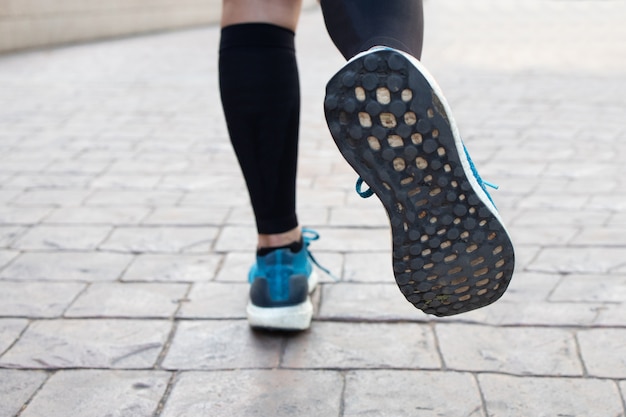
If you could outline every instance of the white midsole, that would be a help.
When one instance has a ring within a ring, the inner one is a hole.
[[[298,305],[283,307],[259,307],[249,302],[246,309],[249,326],[256,327],[291,330],[302,330],[309,329],[313,314],[313,307],[310,296],[306,300]],[[316,270],[314,269],[308,279],[308,291],[310,295],[316,288],[319,279]]]
[[[247,316],[249,325],[253,327],[258,327],[289,330],[303,330],[309,328],[313,313],[313,307],[309,296],[306,301],[298,305],[285,307],[276,307],[264,308],[256,306],[249,302],[247,308]]]

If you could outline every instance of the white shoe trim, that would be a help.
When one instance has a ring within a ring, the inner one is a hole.
[[[247,316],[248,322],[251,327],[255,327],[286,330],[304,330],[309,328],[313,314],[313,307],[309,296],[306,301],[298,305],[285,307],[275,307],[265,308],[256,306],[249,302],[247,308]]]

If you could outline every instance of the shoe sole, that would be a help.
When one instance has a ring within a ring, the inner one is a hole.
[[[304,302],[293,306],[279,307],[259,307],[249,302],[246,309],[248,323],[250,327],[263,329],[289,331],[299,331],[309,329],[313,314],[313,307],[310,296]],[[317,285],[318,281],[317,273],[314,269],[309,278],[309,294],[313,293]]]
[[[473,175],[458,132],[444,97],[434,80],[417,60],[399,51],[384,48],[361,54],[349,61],[328,83],[324,106],[329,129],[341,153],[381,201],[387,212],[391,224],[393,245],[393,268],[396,282],[408,301],[426,313],[438,316],[450,316],[483,307],[499,299],[506,290],[514,270],[514,251],[509,237],[494,206]]]

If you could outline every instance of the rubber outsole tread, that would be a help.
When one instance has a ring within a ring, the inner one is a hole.
[[[514,268],[514,256],[512,244],[504,227],[488,205],[475,190],[461,161],[462,149],[458,149],[450,119],[436,91],[416,66],[399,52],[383,49],[353,59],[328,82],[325,104],[325,113],[331,133],[342,155],[370,187],[385,207],[391,224],[393,245],[393,269],[397,284],[409,302],[426,313],[438,316],[449,316],[469,311],[491,304],[502,296],[509,284]]]

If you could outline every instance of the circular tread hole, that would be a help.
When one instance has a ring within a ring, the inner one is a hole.
[[[368,143],[371,149],[375,151],[379,151],[381,148],[380,142],[379,141],[376,137],[372,136],[369,136],[367,140],[368,140]]]
[[[376,98],[379,104],[386,105],[391,102],[391,95],[390,91],[386,88],[385,87],[381,87],[376,89]]]
[[[399,172],[403,171],[406,167],[406,164],[403,158],[398,158],[400,157],[393,159],[393,167],[395,171]]]
[[[357,100],[362,102],[366,100],[366,93],[363,87],[359,86],[355,88],[354,93],[355,91],[355,96]]]
[[[359,112],[358,114],[360,125],[365,128],[369,128],[373,125],[372,124],[371,118],[369,114],[365,112]]]
[[[415,113],[411,111],[410,111],[404,114],[404,121],[407,125],[411,126],[417,123],[417,117]]]
[[[391,113],[386,113],[381,113],[380,116],[380,121],[382,125],[386,128],[392,128],[396,126],[397,124],[396,117]]]
[[[393,148],[398,148],[403,146],[404,142],[401,136],[395,135],[390,135],[387,139],[389,146]]]

